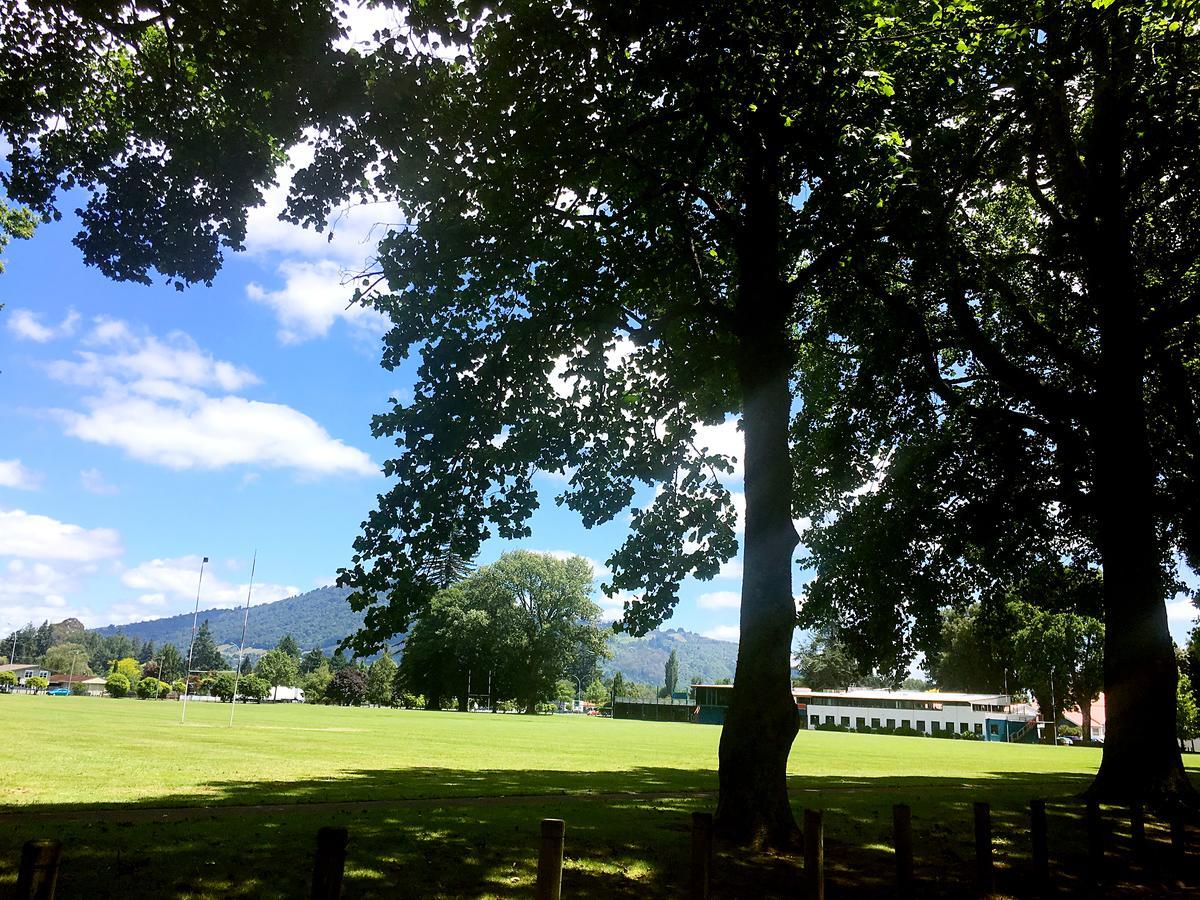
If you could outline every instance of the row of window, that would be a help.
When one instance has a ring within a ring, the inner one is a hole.
[[[801,697],[797,699],[809,706],[831,706],[885,709],[918,710],[940,711],[945,707],[968,707],[968,702],[932,701],[924,701],[904,699],[826,697]]]
[[[938,732],[943,730],[941,721],[931,721],[931,729],[926,729],[926,720],[915,720],[915,730]],[[840,723],[835,716],[825,715],[823,724],[832,725],[839,724],[844,727],[851,727],[851,716],[840,716]],[[897,726],[895,719],[885,719],[886,724],[882,726],[880,718],[871,718],[869,727],[876,729],[883,727],[894,730]],[[856,717],[854,729],[862,729],[866,728],[866,717]],[[994,736],[999,736],[999,723],[989,723],[989,733]],[[912,719],[901,719],[899,728],[908,729],[913,727]],[[964,733],[971,732],[972,726],[968,723],[959,723],[959,731]],[[974,734],[983,736],[983,725],[977,722],[973,727]],[[809,718],[814,726],[822,724],[821,715],[813,715]],[[944,730],[954,732],[955,722],[944,722]]]

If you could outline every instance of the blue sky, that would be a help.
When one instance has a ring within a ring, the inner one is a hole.
[[[368,421],[393,396],[408,397],[414,370],[386,373],[377,362],[382,323],[372,312],[347,308],[344,274],[369,255],[389,210],[362,207],[338,218],[333,240],[276,221],[283,193],[282,185],[252,217],[246,252],[230,257],[211,288],[198,286],[181,293],[166,285],[115,284],[84,265],[71,239],[78,227],[72,216],[41,227],[32,241],[10,244],[0,286],[0,426],[5,437],[0,449],[0,633],[29,622],[76,616],[91,626],[132,621],[189,611],[194,601],[200,556],[209,555],[201,606],[237,606],[245,598],[252,552],[258,550],[255,602],[277,599],[332,582],[337,568],[347,562],[352,541],[385,482],[376,470],[394,446],[371,438]],[[549,502],[560,485],[546,475],[532,537],[523,547],[582,555],[601,563],[623,538],[623,522],[587,531],[572,513]],[[714,582],[687,584],[671,624],[730,640],[737,637],[739,567],[735,561]],[[706,432],[710,445],[740,455],[740,436],[733,422]],[[486,547],[480,561],[488,562],[509,546],[496,541]]]

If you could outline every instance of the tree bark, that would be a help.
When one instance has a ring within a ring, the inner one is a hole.
[[[1101,558],[1104,572],[1106,735],[1101,767],[1088,793],[1099,800],[1162,806],[1196,798],[1185,772],[1175,737],[1177,669],[1165,609],[1164,549],[1160,543],[1154,505],[1154,469],[1146,409],[1147,343],[1139,285],[1134,263],[1124,163],[1128,141],[1130,40],[1123,16],[1112,16],[1092,47],[1098,76],[1088,154],[1088,220],[1094,224],[1087,241],[1087,291],[1099,312],[1100,366],[1092,423],[1095,474],[1094,491]]]
[[[744,480],[746,504],[739,650],[733,694],[721,737],[719,753],[719,797],[714,826],[724,836],[737,842],[785,846],[795,841],[798,831],[787,793],[787,761],[798,726],[798,716],[791,690],[791,645],[796,616],[791,577],[792,556],[799,539],[791,517],[792,488],[789,437],[791,410],[791,357],[788,344],[790,305],[780,283],[778,216],[778,194],[770,158],[752,168],[745,210],[746,228],[739,243],[739,284],[737,310],[740,343],[738,373],[742,396],[742,426],[745,439]]]

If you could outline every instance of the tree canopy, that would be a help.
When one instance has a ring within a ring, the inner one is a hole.
[[[407,691],[424,695],[430,708],[439,708],[444,697],[457,697],[460,709],[467,709],[467,693],[482,694],[490,690],[494,700],[519,700],[532,713],[539,703],[555,697],[555,683],[573,668],[579,658],[593,659],[605,652],[606,634],[597,621],[601,609],[592,601],[593,575],[590,564],[579,556],[562,560],[529,551],[511,551],[491,565],[482,567],[452,588],[438,593],[407,635],[400,670]]]

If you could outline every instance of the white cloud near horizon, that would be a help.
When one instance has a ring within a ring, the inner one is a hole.
[[[74,309],[69,309],[65,317],[57,324],[43,324],[39,315],[32,310],[24,308],[15,308],[7,317],[7,327],[17,338],[38,343],[47,343],[56,339],[70,336],[74,334],[80,320],[79,314]]]
[[[735,642],[739,640],[740,634],[740,628],[736,625],[719,625],[702,632],[702,636],[710,638],[710,639]]]
[[[119,448],[135,459],[173,469],[217,469],[235,465],[251,465],[294,470],[305,477],[336,474],[378,475],[379,469],[366,453],[333,437],[311,417],[287,405],[253,400],[231,393],[261,382],[251,370],[206,354],[188,335],[176,331],[164,339],[136,335],[125,322],[100,319],[83,344],[100,348],[79,350],[74,359],[51,362],[46,369],[55,380],[91,389],[81,397],[85,411],[60,409],[54,411],[67,433],[82,440]]]
[[[93,624],[95,620],[89,608],[74,606],[66,597],[76,591],[82,578],[96,571],[100,562],[121,556],[122,550],[119,532],[109,528],[86,528],[20,509],[0,509],[0,557],[7,558],[0,569],[0,630],[9,631],[31,621],[60,620],[71,615]]]
[[[200,608],[237,608],[246,601],[250,582],[236,584],[228,582],[216,575],[213,566],[206,566],[202,585],[200,581],[201,556],[184,556],[175,558],[159,558],[148,560],[122,572],[120,580],[123,585],[139,592],[135,602],[142,607],[166,607],[180,610],[194,608],[198,586],[200,587]],[[278,601],[303,593],[298,586],[255,582],[250,599],[252,606]],[[145,610],[143,617],[169,615],[169,611]]]
[[[0,460],[0,487],[22,490],[37,490],[41,482],[41,477],[22,463],[20,459],[15,459]]]

